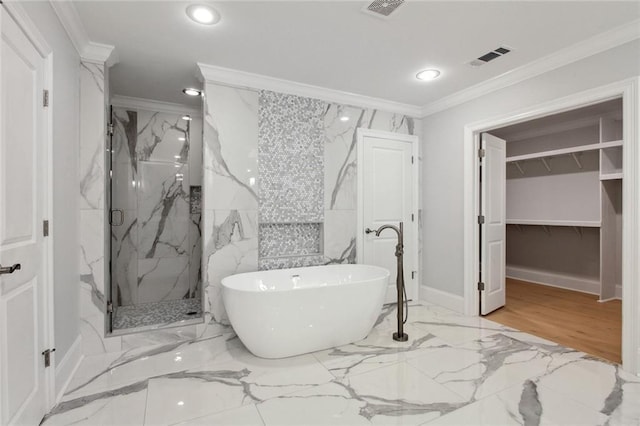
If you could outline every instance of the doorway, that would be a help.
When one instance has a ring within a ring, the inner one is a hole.
[[[566,296],[566,290],[597,294],[592,301],[599,304],[591,312],[602,311],[615,318],[611,322],[622,323],[620,311],[626,309],[635,316],[634,300],[627,300],[627,294],[635,294],[635,282],[628,280],[626,272],[633,263],[626,248],[635,242],[630,239],[628,214],[634,214],[634,197],[623,197],[634,184],[625,180],[633,175],[634,153],[634,135],[633,118],[628,110],[633,82],[627,82],[612,90],[613,86],[589,94],[561,100],[531,112],[477,126],[475,137],[479,147],[482,133],[487,132],[512,140],[509,130],[529,131],[527,143],[515,143],[506,158],[506,171],[513,180],[505,192],[508,207],[504,226],[507,251],[513,258],[506,261],[506,302],[509,307],[509,288],[520,294],[524,285],[546,284],[547,288],[539,289],[538,294],[547,294],[554,303]],[[487,313],[493,309],[483,309],[483,279],[496,266],[496,262],[483,263],[475,268],[477,282],[465,289],[468,313],[474,314],[469,302],[476,299],[476,312]],[[634,371],[636,361],[632,349],[636,341],[631,324],[623,324],[617,335],[622,334],[622,359],[625,370]],[[555,117],[565,119],[563,124],[558,119],[553,126],[565,145],[544,147],[543,138],[526,125],[546,120],[550,124]],[[537,274],[520,264],[526,256],[549,266],[553,273]],[[479,259],[486,244],[480,225],[475,237],[478,244],[475,256]],[[601,356],[585,347],[551,338],[559,343]],[[612,117],[605,109],[615,103],[618,107],[619,117]],[[547,243],[547,253],[536,254],[534,248]],[[582,113],[579,124],[565,122],[573,114],[575,118]],[[513,248],[526,240],[529,245],[513,252]],[[585,115],[595,112],[601,116],[595,120]],[[478,201],[476,213],[482,216],[482,205]],[[481,200],[482,191],[478,188],[475,199]],[[577,267],[583,276],[569,273]],[[587,133],[595,134],[595,140],[588,139]],[[487,167],[482,158],[475,163]],[[576,251],[583,251],[584,256],[574,256]],[[565,292],[557,292],[554,287],[563,287]],[[537,318],[546,316],[538,309]],[[605,333],[614,334],[609,327]],[[499,311],[493,316],[505,315]],[[527,327],[508,324],[522,329]],[[623,302],[613,300],[622,298]]]
[[[365,235],[365,228],[376,229],[385,224],[397,225],[403,221],[404,233],[404,275],[407,299],[418,299],[418,278],[417,273],[418,257],[418,137],[366,129],[358,129],[357,153],[358,157],[358,188],[357,192],[358,200],[358,228],[356,251],[358,262],[383,267],[391,272],[384,303],[397,302],[396,281],[396,260],[394,256],[397,237],[393,232],[382,233],[376,238],[373,233]]]

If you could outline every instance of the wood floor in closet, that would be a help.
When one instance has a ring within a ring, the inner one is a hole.
[[[506,286],[506,305],[485,317],[491,320],[584,352],[617,363],[621,363],[622,306],[620,299],[599,304],[597,296],[583,293],[516,280],[507,278]]]

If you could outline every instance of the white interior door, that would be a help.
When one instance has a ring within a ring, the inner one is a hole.
[[[485,289],[480,291],[481,303],[481,314],[485,315],[505,305],[506,293],[505,281],[506,229],[506,141],[484,132],[481,142],[485,152],[481,167],[481,213],[484,217],[484,223],[481,227],[481,277]]]
[[[44,204],[45,155],[43,90],[44,86],[44,60],[20,28],[5,10],[0,10],[0,22],[2,38],[0,53],[0,262],[3,268],[20,264],[20,268],[10,273],[6,271],[0,275],[0,424],[38,424],[45,413],[47,392],[44,366],[41,353],[44,349],[44,325],[45,305],[43,301],[45,255],[42,231]]]
[[[377,229],[381,226],[387,224],[398,226],[400,222],[404,222],[404,277],[407,294],[409,298],[416,294],[416,280],[412,278],[413,264],[415,252],[412,221],[413,198],[412,143],[401,138],[364,136],[362,146],[363,152],[362,163],[357,166],[362,169],[363,182],[362,189],[362,206],[363,228]],[[362,263],[384,267],[390,271],[390,278],[385,303],[397,301],[396,279],[397,261],[395,250],[397,242],[397,234],[388,228],[377,237],[373,233],[365,234],[362,249]]]

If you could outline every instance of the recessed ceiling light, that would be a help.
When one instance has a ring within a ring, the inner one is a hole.
[[[341,116],[340,119],[340,121],[347,122],[345,121],[349,121],[350,118],[347,116]]]
[[[183,117],[182,115],[182,119],[188,121],[192,120],[192,118],[188,115],[184,115]]]
[[[185,94],[189,96],[201,96],[202,92],[200,90],[193,88],[185,88],[181,91]]]
[[[440,71],[435,69],[426,69],[428,70],[423,70],[419,72],[416,74],[416,78],[423,81],[427,81],[435,79],[441,75]]]
[[[189,17],[194,21],[201,24],[208,25],[212,25],[217,23],[220,19],[220,14],[214,9],[210,6],[205,4],[194,4],[187,7],[186,12]]]

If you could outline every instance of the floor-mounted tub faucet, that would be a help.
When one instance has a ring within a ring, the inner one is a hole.
[[[384,229],[392,229],[397,233],[398,241],[396,246],[395,255],[397,258],[397,276],[396,280],[397,296],[397,332],[393,332],[393,338],[394,340],[403,342],[408,340],[408,335],[404,333],[403,327],[404,323],[404,313],[403,311],[404,305],[403,301],[405,292],[404,286],[403,263],[403,222],[399,222],[399,227],[392,225],[383,225],[374,231],[369,228],[364,229],[366,234],[375,233],[377,238]]]

